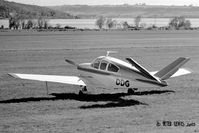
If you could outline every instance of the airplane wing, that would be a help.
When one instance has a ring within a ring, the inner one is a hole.
[[[46,75],[30,74],[26,74],[12,73],[7,74],[13,77],[23,79],[34,80],[38,81],[53,82],[68,84],[75,85],[79,85],[86,86],[86,85],[79,77],[75,76],[66,76],[50,75]]]

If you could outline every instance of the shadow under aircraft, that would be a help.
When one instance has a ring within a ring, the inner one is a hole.
[[[18,103],[29,102],[49,101],[64,100],[74,100],[88,102],[108,102],[104,104],[97,104],[85,106],[81,106],[79,107],[83,109],[90,108],[103,108],[118,107],[122,107],[138,105],[149,105],[136,100],[130,99],[124,99],[123,97],[127,96],[140,95],[150,95],[168,93],[174,93],[174,91],[170,90],[161,90],[163,91],[157,90],[154,90],[150,91],[136,92],[133,94],[125,93],[107,94],[85,94],[81,95],[74,93],[52,93],[50,97],[30,97],[26,98],[12,99],[0,101],[0,104]]]

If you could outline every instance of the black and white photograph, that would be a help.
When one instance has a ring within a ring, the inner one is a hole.
[[[199,133],[199,0],[143,0],[0,0],[0,133],[161,133]]]

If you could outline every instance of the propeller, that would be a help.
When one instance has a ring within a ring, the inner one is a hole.
[[[78,63],[77,65],[74,61],[67,59],[65,59],[66,62],[70,64],[78,67]]]

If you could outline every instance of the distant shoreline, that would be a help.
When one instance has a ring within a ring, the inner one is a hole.
[[[87,31],[102,32],[115,32],[119,31],[124,32],[134,32],[147,31],[151,32],[150,31],[156,32],[161,31],[180,31],[178,32],[183,31],[199,31],[199,27],[194,28],[190,29],[186,30],[188,29],[172,30],[173,29],[166,30],[156,29],[158,28],[150,29],[142,29],[138,30],[124,29],[20,29],[16,30],[8,29],[0,29],[0,33],[12,32],[15,33],[15,32],[22,33],[40,33],[44,32],[43,33],[47,32],[51,33],[56,32],[61,32],[59,33],[64,32],[62,33],[67,32],[82,32]]]

